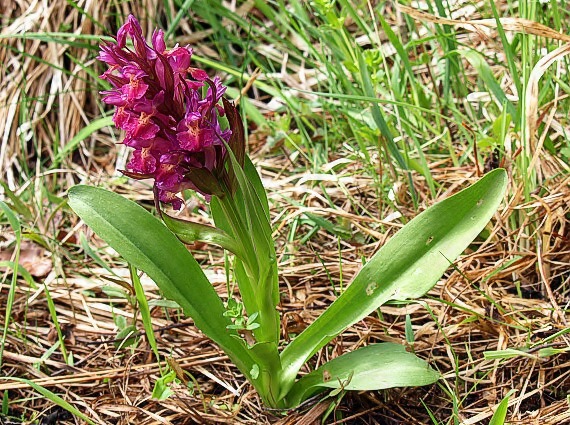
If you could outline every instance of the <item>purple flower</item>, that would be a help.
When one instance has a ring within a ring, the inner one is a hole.
[[[184,189],[193,189],[208,197],[234,191],[235,180],[227,156],[226,144],[234,150],[238,147],[243,150],[243,140],[237,141],[237,134],[243,135],[239,115],[232,104],[224,100],[224,107],[219,103],[226,89],[219,78],[210,79],[205,71],[191,66],[193,50],[188,46],[176,46],[167,51],[163,30],[154,30],[150,46],[145,40],[139,23],[131,14],[125,23],[118,31],[115,43],[107,42],[102,43],[98,59],[108,65],[109,69],[102,74],[101,78],[109,82],[113,89],[101,92],[103,102],[117,107],[112,120],[116,126],[125,131],[124,144],[134,149],[124,174],[135,179],[153,178],[156,192],[160,201],[171,204],[177,209],[181,207],[183,201],[175,195]],[[231,110],[232,120],[229,127],[239,125],[241,130],[232,138],[232,129],[221,130],[219,118]],[[132,40],[132,48],[127,41]]]

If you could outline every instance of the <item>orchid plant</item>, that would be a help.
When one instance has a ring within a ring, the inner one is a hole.
[[[404,301],[422,296],[431,289],[453,261],[483,229],[501,202],[506,186],[504,170],[495,170],[470,187],[432,206],[407,224],[372,257],[335,301],[310,325],[286,345],[280,339],[279,291],[278,268],[266,194],[258,173],[246,153],[243,122],[234,104],[222,96],[226,89],[219,78],[210,78],[205,71],[191,66],[192,48],[178,45],[168,51],[162,30],[154,31],[150,45],[146,42],[139,23],[130,15],[113,42],[103,42],[99,58],[110,67],[101,77],[112,85],[112,89],[102,93],[104,102],[115,107],[113,120],[116,126],[125,131],[124,144],[134,150],[123,174],[134,179],[152,179],[158,218],[134,202],[106,190],[80,185],[69,189],[69,205],[92,229],[134,267],[151,277],[166,297],[177,302],[198,328],[222,349],[256,389],[267,407],[290,408],[325,390],[369,390],[430,384],[439,379],[440,374],[402,345],[394,343],[371,344],[340,356],[299,378],[299,372],[314,354],[350,326],[364,318],[385,303],[392,300]],[[238,286],[240,297],[223,302],[186,246],[196,240],[219,246],[233,254],[232,275]],[[209,203],[215,225],[209,226],[179,219],[163,212],[163,205],[169,204],[176,210],[184,205],[179,193],[188,189],[201,193]]]

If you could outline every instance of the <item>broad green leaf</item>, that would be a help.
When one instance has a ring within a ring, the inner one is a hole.
[[[438,372],[430,368],[427,363],[406,350],[403,345],[392,343],[380,343],[361,348],[336,358],[303,377],[293,386],[286,399],[287,405],[296,406],[314,394],[327,388],[362,391],[375,390],[397,387],[418,386],[431,384],[438,380],[440,376]]]
[[[420,297],[431,289],[450,265],[484,228],[501,202],[506,186],[506,174],[504,170],[498,169],[487,174],[472,186],[434,205],[413,219],[382,247],[360,271],[345,292],[318,318],[284,349],[281,355],[284,370],[281,398],[286,395],[302,365],[319,349],[351,325],[362,319],[386,302],[392,300],[404,300]]]
[[[98,188],[86,186],[76,186],[69,190],[69,205],[92,229],[128,262],[151,277],[163,292],[166,298],[176,301],[183,309],[186,315],[193,319],[197,327],[220,346],[246,375],[251,369],[253,362],[246,348],[225,328],[231,322],[223,316],[224,310],[222,302],[196,261],[184,246],[165,225],[139,205],[117,194]]]

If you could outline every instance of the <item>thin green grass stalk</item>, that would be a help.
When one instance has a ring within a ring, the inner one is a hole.
[[[438,383],[439,388],[448,396],[451,402],[451,415],[447,422],[447,424],[459,425],[461,418],[459,411],[460,405],[461,403],[458,396],[456,392],[457,386],[457,379],[456,382],[456,388],[452,388],[447,380],[439,380]],[[458,360],[454,357],[455,362]]]
[[[280,41],[278,47],[284,48],[293,58],[301,58],[308,63],[312,62],[325,64],[326,69],[330,76],[329,81],[340,82],[339,93],[358,94],[353,85],[339,67],[332,64],[341,63],[358,68],[359,56],[363,56],[359,49],[350,38],[341,24],[342,18],[334,8],[319,3],[315,4],[315,8],[325,22],[325,26],[318,27],[308,17],[304,6],[299,2],[292,2],[289,10],[283,2],[276,5],[277,11],[270,7],[266,7],[262,9],[266,15],[279,25],[279,29],[290,33],[304,40],[309,49],[310,54],[308,58],[291,45],[284,45]],[[304,146],[316,154],[310,161],[313,170],[318,170],[319,166],[327,157],[328,148],[334,148],[335,141],[331,140],[324,151],[320,146],[316,146],[311,142],[312,124],[303,117],[297,114],[293,114],[299,132],[304,135],[301,139]],[[374,117],[391,150],[391,155],[397,159],[401,168],[407,169],[407,164],[395,146],[390,132],[383,118],[378,118],[379,109],[373,105]],[[278,88],[281,99],[288,103],[288,107],[299,111],[299,104],[290,104],[292,97],[285,94],[289,90],[282,86],[279,81],[272,81]],[[321,52],[313,47],[312,38],[321,40],[321,45],[326,46],[327,52]],[[261,61],[256,57],[251,59],[259,67],[263,69],[272,64]],[[365,83],[370,79],[367,68],[361,67],[361,77]],[[368,91],[373,94],[366,97],[377,97],[371,84]],[[273,41],[276,37],[268,30],[269,40]],[[369,28],[360,18],[358,23],[365,28]],[[221,38],[226,37],[217,30],[216,37]],[[328,49],[332,52],[333,61],[330,61]],[[243,28],[244,22],[233,20]],[[285,15],[290,19],[282,19]],[[306,34],[310,35],[311,39],[307,38]],[[274,69],[267,70],[274,73]],[[354,10],[349,8],[349,12]]]
[[[520,123],[522,150],[518,158],[517,164],[518,172],[524,183],[523,192],[525,202],[530,200],[530,194],[536,186],[536,173],[532,170],[528,170],[532,156],[531,147],[526,142],[528,136],[526,132],[527,123],[525,114],[521,114]],[[522,81],[523,90],[520,96],[522,106],[527,104],[526,93],[526,89],[529,77],[535,63],[535,40],[533,36],[521,35],[521,42]],[[520,0],[519,5],[521,18],[535,20],[536,14],[536,2],[527,0]]]
[[[27,78],[24,74],[21,85],[23,86],[22,95],[20,102],[20,108],[18,116],[18,124],[20,125],[32,122],[31,121],[29,110],[31,104],[31,100],[27,95]],[[23,160],[18,163],[21,169],[21,175],[20,177],[21,181],[29,181],[32,175],[32,171],[29,167],[28,161]],[[18,138],[20,152],[27,152],[28,150],[27,146],[28,142],[27,138],[29,137],[26,131],[22,131]],[[31,141],[36,151],[38,147],[36,135],[35,132],[31,134]],[[31,129],[27,130],[31,132]]]
[[[80,245],[85,255],[90,258],[99,266],[104,269],[112,275],[119,277],[115,272],[99,255],[90,245],[84,233],[80,232],[78,237],[79,241],[79,245]]]
[[[4,325],[2,334],[2,338],[0,342],[0,366],[2,365],[3,355],[8,333],[12,310],[14,302],[18,276],[20,267],[19,262],[22,231],[20,221],[11,209],[4,202],[0,201],[0,208],[8,220],[9,223],[13,230],[16,242],[14,253],[13,269],[7,298]]]
[[[0,201],[0,205],[14,231],[16,239],[15,256],[13,264],[13,270],[12,281],[8,296],[6,311],[6,317],[2,341],[2,346],[0,350],[0,365],[1,363],[1,356],[6,338],[12,307],[14,301],[16,284],[18,275],[21,274],[33,289],[36,285],[29,273],[18,265],[22,233],[22,225],[19,219],[10,209],[6,204]],[[66,364],[70,364],[72,358],[66,350],[65,340],[58,318],[57,312],[47,284],[44,281],[44,291],[46,298],[48,310],[58,336],[58,343],[63,358]],[[38,243],[47,249],[51,250],[45,239],[39,236],[36,238],[34,232],[26,232],[26,237],[31,240]],[[43,187],[38,190],[34,190],[40,199],[37,202],[37,210],[42,212],[43,204],[43,200],[42,196],[43,192]],[[47,223],[51,222],[56,211],[60,209],[65,203],[61,201],[59,205],[49,217]],[[37,183],[42,179],[36,179]],[[53,198],[48,201],[53,202]],[[27,207],[24,208],[29,211]]]
[[[461,380],[459,366],[459,359],[452,344],[447,335],[447,334],[439,322],[438,318],[428,304],[424,302],[420,302],[426,309],[428,313],[436,325],[444,340],[448,348],[450,353],[453,357],[453,361],[455,376],[454,388],[451,388],[451,384],[446,380],[439,380],[438,385],[451,399],[453,407],[453,414],[451,419],[457,424],[459,423],[459,407],[461,403],[457,395],[457,390]]]
[[[424,401],[424,400],[420,398],[420,402],[426,411],[430,419],[434,425],[439,425],[440,423],[435,417],[432,411],[429,407]]]
[[[342,293],[344,290],[343,269],[343,262],[342,255],[341,240],[340,236],[337,236],[337,247],[338,251],[339,271],[339,282],[340,292]]]
[[[39,40],[48,43],[53,43],[65,45],[84,50],[98,50],[98,43],[101,41],[113,41],[114,39],[109,36],[84,34],[79,34],[63,32],[54,32],[48,31],[46,32],[28,32],[21,34],[0,34],[0,40],[5,39]],[[92,43],[82,43],[75,40],[86,40],[94,42]],[[16,48],[10,48],[22,55],[23,52],[18,51]],[[4,45],[3,45],[3,47],[9,47]]]
[[[351,16],[362,30],[368,32],[372,31],[372,25],[364,21],[349,2],[340,2],[340,9],[319,3],[312,4],[312,11],[317,10],[325,25],[315,25],[315,20],[309,19],[306,11],[308,6],[295,1],[287,5],[282,2],[269,6],[265,4],[259,8],[276,25],[263,32],[257,32],[256,36],[289,54],[290,59],[297,60],[301,58],[308,64],[322,63],[328,75],[329,89],[323,87],[329,96],[344,95],[355,101],[358,96],[377,101],[374,83],[369,84],[368,96],[363,96],[346,77],[345,73],[338,64],[360,68],[359,78],[365,83],[372,78],[367,67],[358,67],[357,61],[362,61],[362,49],[349,40],[346,30],[339,24],[347,13]],[[430,126],[429,121],[419,115],[409,114],[408,107],[425,109],[427,113],[432,113],[422,92],[417,88],[422,87],[416,80],[401,41],[398,50],[402,61],[406,61],[406,75],[409,80],[412,94],[410,103],[401,100],[406,109],[396,109],[402,132],[414,135],[412,139],[417,154],[417,160],[408,156],[408,160],[398,161],[401,169],[412,167],[426,176],[431,193],[435,193],[435,186],[424,154],[420,150],[419,139],[414,134],[425,134],[425,128]],[[309,161],[314,172],[327,157],[328,149],[334,149],[340,140],[328,137],[325,149],[312,143],[311,127],[314,117],[306,117],[293,113],[299,132],[304,135],[299,141],[291,140],[304,153],[303,147],[315,153]],[[390,131],[387,123],[378,118],[377,107],[372,106],[376,124],[387,139],[387,145],[392,147],[390,157],[398,157],[400,150],[407,152],[407,145],[403,141],[399,148],[394,148]],[[288,108],[303,113],[299,101],[294,104],[289,103],[293,99],[288,93],[290,89],[284,86],[278,81],[270,81],[271,86],[278,87],[277,95],[288,103]],[[309,54],[304,54],[285,40],[278,32],[284,32],[303,40]],[[253,18],[248,23],[240,18],[232,17],[230,11],[220,12],[215,4],[212,9],[219,13],[224,13],[223,17],[231,20],[245,31],[250,29]],[[249,59],[266,72],[275,73],[270,60],[261,60],[258,54]],[[215,32],[216,44],[232,38],[221,30]],[[397,93],[406,93],[405,84],[387,98],[394,98]],[[315,39],[319,40],[321,50],[315,49]],[[385,72],[385,78],[390,81],[389,73]],[[197,8],[196,13],[206,13]],[[441,134],[438,128],[433,134]],[[371,163],[371,171],[376,169]],[[250,50],[255,51],[255,45]],[[339,112],[343,114],[342,108]]]
[[[515,163],[519,181],[523,182],[523,198],[524,202],[529,202],[532,198],[532,194],[540,184],[537,173],[535,169],[530,169],[533,153],[532,145],[535,140],[529,140],[529,135],[526,133],[527,129],[526,114],[522,113],[520,119],[521,141],[522,149]],[[528,101],[526,97],[526,89],[530,74],[537,61],[540,58],[538,53],[541,40],[529,35],[521,35],[521,53],[523,88],[521,99],[521,105],[526,105]],[[537,2],[526,0],[522,0],[519,4],[521,17],[531,20],[536,21],[538,18]],[[515,229],[524,225],[526,235],[535,235],[533,219],[526,216],[526,212],[519,210]],[[519,242],[519,249],[522,251],[530,249],[531,242],[530,238],[521,238]],[[542,89],[539,95],[539,104],[543,101],[542,95],[547,87],[547,78],[546,75],[542,82]],[[536,243],[540,243],[540,234],[535,234]]]
[[[3,393],[2,400],[2,407],[1,411],[2,415],[7,416],[9,412],[9,394],[7,390],[6,389]]]
[[[69,403],[58,395],[49,390],[42,386],[30,380],[20,378],[10,377],[0,377],[0,380],[20,382],[28,385],[43,396],[44,399],[47,399],[59,406],[73,415],[84,421],[90,425],[97,425],[92,420],[80,411],[74,406]]]
[[[6,268],[12,270],[12,273],[18,273],[20,277],[24,279],[29,286],[33,289],[37,289],[37,284],[34,280],[32,276],[25,268],[21,267],[17,267],[15,262],[11,261],[0,261],[0,268]]]
[[[160,369],[160,357],[156,341],[152,324],[152,319],[148,303],[137,269],[131,265],[129,265],[129,270],[132,283],[137,301],[138,309],[140,312],[147,340],[157,360]]]
[[[112,116],[107,116],[93,120],[79,131],[69,142],[64,145],[63,149],[59,151],[53,161],[53,165],[49,168],[53,169],[58,168],[62,160],[75,150],[81,142],[97,131],[105,127],[113,127]]]
[[[65,363],[71,366],[70,362],[71,358],[68,354],[65,344],[65,338],[62,331],[61,327],[59,323],[57,312],[47,284],[46,284],[44,280],[44,293],[46,297],[47,304],[49,313],[52,320],[58,336],[58,340],[60,344],[60,350]]]
[[[427,100],[424,92],[422,86],[418,83],[410,62],[408,53],[406,52],[402,42],[391,28],[383,17],[379,14],[378,18],[384,31],[392,45],[396,50],[405,72],[404,78],[398,79],[390,79],[394,81],[404,80],[400,87],[400,91],[392,90],[395,100],[403,101],[403,92],[407,90],[406,80],[410,81],[410,87],[412,95],[412,100],[415,105],[422,106],[427,106]],[[401,133],[410,136],[415,145],[417,154],[420,160],[418,166],[413,158],[407,157],[408,166],[411,168],[424,175],[432,196],[435,197],[435,188],[434,181],[428,166],[425,156],[415,135],[415,131],[408,125],[407,120],[401,120],[400,117],[408,115],[404,109],[397,106],[396,110],[398,113],[396,118],[400,124],[402,129]],[[393,69],[398,70],[400,65],[399,63],[395,63]],[[384,65],[387,68],[386,58],[382,54]],[[385,72],[389,82],[390,83],[389,73]],[[391,83],[389,87],[394,87]],[[378,51],[382,52],[381,47]],[[378,28],[375,32],[378,33]]]
[[[451,95],[451,90],[454,89],[455,97],[462,98],[467,94],[466,86],[465,82],[467,81],[464,68],[457,53],[458,45],[455,29],[453,26],[442,25],[442,45],[445,51],[444,55],[446,64],[444,82],[444,96],[446,93],[446,81],[450,82],[447,93]],[[435,0],[438,12],[442,16],[450,18],[449,2],[445,1],[445,6],[443,0]]]
[[[334,295],[337,297],[342,293],[342,284],[338,290],[334,282],[333,277],[321,256],[318,251],[313,251],[320,263],[327,276],[327,278],[332,289]]]
[[[501,23],[499,14],[496,7],[495,2],[491,1],[489,3],[495,20],[497,24],[497,30],[501,40],[509,71],[512,79],[515,84],[516,89],[519,96],[523,93],[523,83],[519,78],[519,70],[515,60],[516,55],[511,44],[508,41],[502,25]],[[519,116],[520,114],[520,108],[521,102],[519,102]]]
[[[353,66],[358,68],[361,86],[367,97],[376,97],[371,74],[362,50],[348,41],[347,32],[344,27],[339,27],[338,32],[342,37],[342,41],[345,47],[346,52],[344,60],[351,60]],[[388,126],[384,117],[377,104],[371,104],[372,116],[376,125],[385,139],[391,156],[397,161],[400,168],[404,171],[408,169],[407,162],[401,154],[394,141],[393,136]],[[331,9],[324,12],[330,26],[334,27],[339,22],[344,21],[344,18],[336,14]],[[352,7],[348,3],[344,2],[345,7],[357,22],[362,27],[370,33],[370,28],[364,24]],[[410,181],[410,188],[414,196],[413,186]]]
[[[174,19],[170,22],[169,27],[165,33],[165,40],[168,40],[175,32],[180,21],[188,12],[188,11],[192,6],[195,0],[185,0],[185,1],[180,8]]]
[[[101,29],[105,30],[105,26],[100,22],[97,20],[90,14],[84,9],[78,5],[76,1],[72,0],[66,0],[67,3],[73,8],[78,11],[80,15],[87,17],[93,24]]]

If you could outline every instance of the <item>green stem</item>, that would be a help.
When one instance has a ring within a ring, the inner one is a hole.
[[[238,212],[235,200],[228,193],[220,202],[227,219],[236,235],[236,239],[242,243],[244,255],[241,259],[244,266],[244,270],[248,278],[246,283],[243,278],[239,283],[244,303],[249,316],[258,311],[260,327],[254,331],[257,342],[270,342],[277,345],[279,338],[279,319],[276,311],[272,287],[276,276],[274,265],[265,260],[265,255],[259,259],[256,253],[255,231],[250,231]]]
[[[259,367],[259,384],[264,387],[260,394],[271,406],[277,406],[277,400],[280,390],[279,386],[281,366],[278,351],[278,345],[280,333],[280,321],[276,306],[277,269],[275,261],[275,255],[272,240],[267,240],[265,229],[258,229],[258,226],[269,226],[269,223],[259,222],[259,220],[267,220],[265,216],[261,217],[257,216],[257,221],[250,216],[255,213],[251,208],[247,199],[244,199],[244,206],[239,205],[237,201],[239,195],[246,197],[253,195],[246,189],[242,188],[237,194],[233,195],[228,191],[224,197],[218,200],[226,220],[234,234],[234,238],[243,246],[243,255],[235,261],[241,262],[236,265],[235,272],[243,302],[248,314],[259,313],[258,320],[259,327],[253,331],[256,342],[251,351]]]

